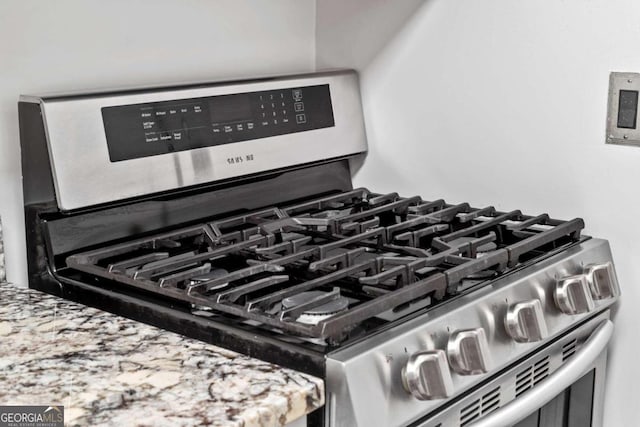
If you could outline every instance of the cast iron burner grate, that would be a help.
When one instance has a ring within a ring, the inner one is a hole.
[[[358,189],[291,206],[275,207],[73,255],[67,258],[68,267],[140,289],[162,295],[222,314],[235,316],[284,333],[336,343],[362,322],[375,317],[386,321],[401,316],[510,271],[524,261],[536,258],[579,240],[584,223],[581,219],[562,221],[551,219],[548,215],[526,216],[519,211],[499,212],[492,207],[472,208],[466,203],[451,205],[442,200],[424,201],[419,197],[403,198],[394,193],[382,195]],[[309,314],[336,303],[347,306],[309,322]]]

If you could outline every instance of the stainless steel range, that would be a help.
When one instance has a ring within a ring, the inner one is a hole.
[[[527,215],[518,210],[504,212],[488,207],[352,189],[349,161],[367,151],[357,76],[352,70],[325,73],[234,82],[90,93],[22,97],[19,104],[30,286],[325,378],[327,405],[309,416],[309,424],[342,426],[467,425],[600,425],[606,346],[612,331],[608,307],[618,299],[619,290],[608,242],[581,235],[583,220],[556,220],[545,214]]]

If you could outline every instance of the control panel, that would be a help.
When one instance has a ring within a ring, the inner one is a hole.
[[[103,107],[102,113],[110,161],[114,162],[206,147],[226,144],[335,126],[329,84],[320,85],[288,88],[196,98],[128,105]]]
[[[219,82],[193,83],[163,87],[42,95],[22,95],[19,102],[40,105],[58,207],[66,211],[122,200],[132,199],[194,186],[354,156],[366,152],[367,147],[358,77],[354,70],[335,70],[326,72]]]

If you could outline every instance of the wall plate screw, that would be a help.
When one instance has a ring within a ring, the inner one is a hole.
[[[628,139],[628,135],[624,134],[626,135],[623,135],[623,139],[626,139],[624,140]]]
[[[627,81],[628,83],[632,83],[633,82],[632,79],[628,79]]]

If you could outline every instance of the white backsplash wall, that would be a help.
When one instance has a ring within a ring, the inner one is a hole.
[[[637,385],[640,381],[640,366],[637,362],[640,291],[640,241],[638,184],[640,180],[640,148],[604,145],[609,71],[640,71],[640,2],[629,0],[512,1],[508,0],[434,0],[425,2],[389,42],[362,36],[395,19],[382,16],[376,21],[361,22],[356,14],[341,13],[339,2],[318,0],[318,66],[353,66],[360,69],[370,151],[362,169],[356,174],[356,184],[382,191],[398,191],[406,195],[420,194],[429,199],[443,197],[450,202],[468,201],[477,206],[492,204],[500,210],[520,209],[533,214],[547,212],[558,218],[584,217],[586,224],[585,234],[607,238],[611,243],[623,293],[616,321],[614,344],[610,349],[604,426],[637,426]],[[349,54],[344,46],[373,51],[372,46],[359,47],[369,41],[379,48],[377,55],[364,61],[358,53]],[[322,17],[340,18],[340,25],[328,26]],[[323,40],[342,40],[339,46],[321,44]],[[366,0],[348,0],[352,9],[354,1],[366,9]]]
[[[26,287],[26,264],[17,105],[19,95],[37,93],[191,81],[201,81],[313,70],[315,61],[315,1],[281,0],[262,1],[258,0],[153,0],[64,0],[50,1],[24,0],[2,0],[0,5],[0,165],[0,214],[3,218],[8,279]]]

